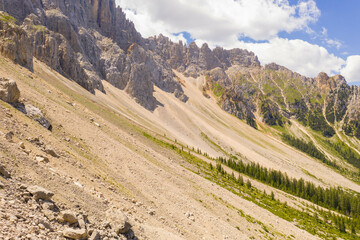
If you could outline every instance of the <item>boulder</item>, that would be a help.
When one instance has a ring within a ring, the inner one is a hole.
[[[0,100],[10,103],[14,103],[17,102],[20,96],[20,92],[17,86],[16,82],[10,79],[4,78],[0,78]]]
[[[90,240],[100,240],[101,238],[101,237],[98,231],[96,230],[94,230],[89,239]]]
[[[4,166],[0,165],[0,175],[1,175],[5,178],[10,178],[11,176],[7,171]]]
[[[51,192],[41,187],[37,186],[31,186],[27,188],[27,191],[31,193],[34,196],[35,200],[41,199],[43,200],[50,201],[54,194],[54,193]]]
[[[67,238],[74,239],[85,239],[87,237],[87,233],[85,229],[78,229],[66,228],[63,232],[63,236]]]
[[[107,215],[107,219],[109,222],[112,229],[118,234],[123,234],[127,233],[130,229],[131,228],[131,224],[128,222],[128,218],[123,212],[119,210],[115,210],[111,209],[112,210],[108,210],[106,214]]]
[[[30,104],[23,105],[25,104],[21,103],[18,103],[20,104],[15,104],[15,107],[20,111],[30,118],[36,121],[40,124],[47,129],[51,131],[52,130],[52,126],[50,122],[45,118],[43,112],[38,108]]]
[[[77,217],[76,219],[76,214],[69,210],[64,210],[66,211],[62,211],[59,216],[58,219],[59,222],[66,222],[70,224],[73,224],[78,222]]]
[[[53,147],[47,147],[45,150],[45,152],[53,157],[58,158],[59,158],[59,155],[51,148]]]

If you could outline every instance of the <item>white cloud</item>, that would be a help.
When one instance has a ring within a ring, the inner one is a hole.
[[[340,41],[333,39],[327,39],[325,40],[328,46],[331,47],[336,47],[337,49],[341,49],[339,48],[343,45],[342,44]]]
[[[346,66],[341,70],[341,74],[345,77],[348,82],[359,82],[360,80],[360,55],[355,55],[347,57]]]
[[[287,0],[182,0],[117,0],[117,2],[125,11],[130,20],[134,21],[137,28],[145,37],[147,37],[161,33],[166,34],[170,37],[171,33],[187,31],[196,39],[205,39],[208,41],[213,41],[219,44],[241,36],[249,37],[255,40],[266,40],[275,36],[281,31],[292,32],[296,30],[307,29],[309,24],[316,21],[321,14],[314,0],[302,0],[296,5],[290,5]]]
[[[345,63],[343,59],[330,54],[324,47],[318,46],[299,39],[291,40],[279,38],[275,38],[266,43],[247,43],[241,42],[237,43],[237,47],[249,49],[257,55],[261,63],[265,64],[273,62],[284,66],[305,76],[315,77],[320,72],[325,72],[329,74],[334,74],[339,72]]]

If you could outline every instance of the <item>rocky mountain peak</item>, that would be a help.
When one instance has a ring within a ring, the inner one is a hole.
[[[316,79],[315,80],[319,89],[323,92],[328,92],[328,91],[336,89],[337,87],[342,85],[343,84],[347,84],[345,78],[341,75],[336,75],[332,77],[329,77],[326,73],[322,72],[316,77]]]

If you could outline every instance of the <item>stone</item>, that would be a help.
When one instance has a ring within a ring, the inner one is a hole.
[[[51,148],[53,147],[47,147],[45,151],[45,152],[53,157],[58,158],[59,158],[59,155]]]
[[[107,216],[107,222],[108,220],[112,230],[113,229],[117,234],[123,234],[127,233],[130,229],[131,228],[131,224],[128,222],[128,218],[127,217],[122,211],[118,210],[110,210],[112,209],[108,210],[106,214]]]
[[[47,157],[43,156],[37,156],[36,155],[35,160],[41,163],[48,163],[49,161],[49,159]]]
[[[5,186],[0,180],[0,189],[3,189]]]
[[[55,210],[55,204],[51,202],[46,201],[42,203],[42,208],[45,210],[51,210],[51,211]]]
[[[6,170],[4,166],[0,165],[0,174],[5,178],[10,178],[11,177],[10,173]]]
[[[77,217],[76,219],[76,214],[69,210],[64,210],[66,211],[61,211],[58,217],[58,221],[61,222],[66,222],[70,224],[73,224],[78,222]]]
[[[63,236],[68,238],[77,240],[78,239],[83,239],[87,237],[87,233],[85,229],[78,229],[66,228],[63,232]]]
[[[12,141],[14,134],[11,130],[10,132],[6,133],[5,137],[9,142],[13,142]]]
[[[21,149],[25,149],[25,145],[22,141],[21,143],[20,141],[19,146]]]
[[[5,78],[0,78],[0,100],[10,103],[14,103],[18,101],[20,96],[20,92],[15,81]]]
[[[96,230],[94,230],[91,235],[89,239],[90,240],[101,240],[101,236],[99,232]]]
[[[86,229],[86,221],[84,216],[83,215],[79,215],[78,219],[77,220],[79,227],[83,229]]]
[[[54,213],[54,211],[52,210],[47,209],[43,209],[43,211],[42,211],[44,215],[48,220],[52,222],[53,221],[56,219]]]
[[[32,119],[36,121],[44,127],[49,130],[53,129],[51,124],[44,116],[41,110],[38,108],[32,105],[28,104],[29,105],[25,105],[25,114]]]
[[[33,196],[35,200],[41,199],[47,201],[51,201],[52,196],[53,198],[54,193],[43,188],[39,186],[31,186],[27,188],[27,191],[31,193]]]

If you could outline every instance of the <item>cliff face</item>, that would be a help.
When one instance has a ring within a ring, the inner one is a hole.
[[[16,25],[16,20],[9,15],[3,12],[0,12],[0,53],[4,56],[9,58],[15,62],[31,70],[33,69],[33,64],[32,60],[33,56],[29,39],[26,33],[23,29]]]
[[[186,101],[187,97],[183,93],[181,85],[175,80],[170,66],[158,56],[152,52],[142,47],[144,40],[134,27],[133,23],[127,20],[120,7],[116,7],[114,0],[81,0],[77,1],[65,0],[4,0],[4,10],[18,20],[19,29],[23,29],[29,39],[29,45],[26,49],[36,57],[60,73],[72,79],[92,93],[96,90],[104,91],[101,80],[108,81],[120,89],[124,89],[142,105],[152,111],[157,105],[152,92],[154,84],[164,90],[175,94],[181,101]],[[136,44],[143,57],[136,58],[129,47]]]
[[[246,67],[259,67],[260,63],[254,53],[240,49],[225,50],[222,48],[218,47],[213,50],[211,50],[205,42],[200,49],[195,42],[189,44],[189,46],[184,45],[182,42],[176,43],[171,42],[169,38],[159,35],[161,36],[146,39],[145,43],[146,47],[163,58],[172,68],[184,73],[187,76],[197,77],[203,74],[207,71],[214,69],[218,67],[224,70],[234,65]]]

